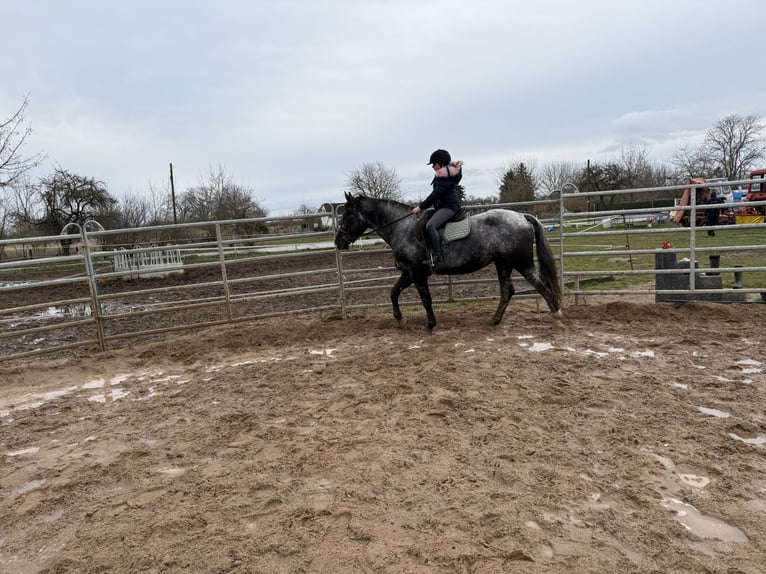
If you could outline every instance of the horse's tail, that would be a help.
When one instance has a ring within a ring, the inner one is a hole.
[[[540,272],[544,280],[548,285],[556,305],[556,309],[560,309],[562,294],[555,263],[555,259],[543,227],[539,220],[533,216],[528,214],[523,214],[534,230],[537,249],[537,255],[540,268]]]

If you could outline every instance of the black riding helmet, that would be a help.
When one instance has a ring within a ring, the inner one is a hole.
[[[436,149],[431,155],[429,159],[428,165],[436,163],[440,164],[442,166],[448,165],[451,161],[451,157],[448,151],[443,149]]]

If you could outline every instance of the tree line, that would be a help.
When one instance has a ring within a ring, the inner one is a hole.
[[[764,127],[759,116],[734,114],[721,119],[707,131],[702,142],[696,146],[686,145],[676,151],[668,164],[653,163],[645,146],[625,146],[614,158],[603,161],[580,164],[569,161],[551,162],[538,167],[535,162],[519,161],[498,169],[498,195],[484,196],[469,195],[461,185],[459,192],[464,203],[475,205],[524,202],[547,198],[556,199],[566,184],[573,184],[578,192],[586,192],[660,187],[685,183],[691,178],[702,177],[706,178],[723,177],[731,181],[746,179],[751,170],[761,167],[766,161],[766,144],[761,136]],[[369,163],[353,171],[349,179],[349,190],[373,197],[401,200],[403,196],[400,179],[394,170],[379,163]],[[573,199],[568,201],[567,208],[574,211],[588,209],[604,210],[612,208],[617,196],[603,195],[581,200]],[[657,192],[655,198],[650,194],[641,194],[644,200],[660,199],[669,200],[666,192]],[[620,202],[630,202],[634,199],[629,194],[620,196]]]
[[[0,120],[0,238],[57,235],[68,223],[80,223],[94,218],[107,229],[125,229],[173,223],[250,219],[266,217],[269,213],[256,197],[253,187],[239,183],[221,166],[214,168],[196,185],[181,191],[175,201],[168,186],[158,187],[150,184],[145,194],[127,194],[118,199],[109,192],[106,182],[56,166],[51,172],[35,181],[28,174],[46,158],[43,154],[24,155],[23,148],[30,133],[23,120],[29,103],[27,98],[6,120]],[[692,177],[725,177],[731,180],[745,179],[750,170],[760,166],[766,156],[766,146],[761,135],[764,127],[758,116],[733,114],[720,120],[708,130],[701,144],[684,146],[675,152],[669,164],[653,164],[645,147],[624,147],[616,157],[608,160],[582,164],[564,161],[537,166],[535,162],[518,161],[498,169],[497,194],[482,197],[473,195],[461,185],[458,190],[465,204],[514,203],[556,197],[567,183],[574,184],[579,191],[599,191],[653,187],[682,183]],[[347,172],[346,190],[372,197],[405,200],[401,179],[396,170],[378,162],[369,162]],[[602,195],[589,200],[569,199],[566,207],[571,211],[612,208],[615,195]],[[317,213],[318,207],[302,204],[294,211],[295,215]],[[257,226],[249,226],[243,233],[265,231]],[[666,193],[658,192],[658,198],[668,199]],[[630,201],[629,197],[621,196],[620,201]]]

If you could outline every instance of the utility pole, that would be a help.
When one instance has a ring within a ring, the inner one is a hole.
[[[177,225],[177,215],[175,193],[174,185],[173,166],[171,161],[170,166],[170,179],[171,193],[173,212],[173,221],[174,225]]]

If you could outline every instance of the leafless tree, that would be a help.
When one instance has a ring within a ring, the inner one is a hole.
[[[0,225],[0,239],[7,237],[12,233],[18,236],[34,235],[35,229],[31,222],[36,221],[42,217],[43,210],[38,186],[34,185],[31,181],[28,174],[22,174],[5,188],[6,193],[0,195],[0,217],[2,221]]]
[[[300,206],[293,211],[293,215],[304,215],[315,214],[319,212],[319,208],[309,205],[304,202],[300,204]]]
[[[161,225],[173,222],[172,215],[173,211],[172,200],[172,194],[167,183],[162,187],[158,187],[150,182],[147,188],[147,197],[149,213],[147,215],[147,225]]]
[[[22,175],[40,163],[44,158],[44,154],[40,153],[29,156],[22,156],[22,148],[26,139],[31,134],[31,128],[24,125],[24,115],[28,105],[28,98],[25,98],[20,107],[6,120],[0,120],[0,189],[9,185]]]
[[[649,159],[648,149],[644,146],[623,146],[617,163],[622,167],[624,178],[624,183],[627,188],[638,188],[649,187],[660,184],[656,180],[654,167]]]
[[[179,198],[178,203],[183,221],[215,221],[231,219],[242,219],[262,217],[266,216],[267,212],[254,197],[254,192],[251,188],[244,185],[235,183],[224,167],[219,165],[216,169],[211,168],[207,180],[183,192]]]
[[[751,169],[766,156],[766,143],[760,135],[764,127],[760,122],[760,117],[755,115],[744,116],[736,114],[732,114],[720,120],[706,133],[704,145],[710,157],[722,171],[719,175],[732,180],[739,180],[747,177]]]
[[[134,193],[128,193],[121,197],[116,208],[118,215],[117,223],[120,228],[134,228],[141,227],[148,224],[151,212],[150,201],[147,197]]]
[[[732,181],[747,178],[749,171],[766,158],[766,143],[760,135],[764,128],[760,121],[760,117],[753,115],[744,116],[733,114],[718,121],[706,134],[703,142],[695,146],[687,144],[674,153],[672,163],[677,168],[682,179],[697,177],[725,177]]]
[[[715,171],[715,163],[709,155],[703,143],[695,146],[687,143],[679,149],[673,153],[672,163],[678,171],[678,179],[684,180],[697,177],[712,177]]]
[[[362,194],[368,197],[380,199],[388,199],[400,201],[403,199],[403,192],[401,188],[401,179],[394,168],[387,168],[380,162],[364,163],[361,167],[354,169],[347,174],[347,191],[358,194]]]
[[[561,191],[566,183],[574,183],[580,179],[580,171],[573,162],[567,161],[559,161],[544,164],[540,170],[537,178],[541,191],[547,196],[556,191]]]

